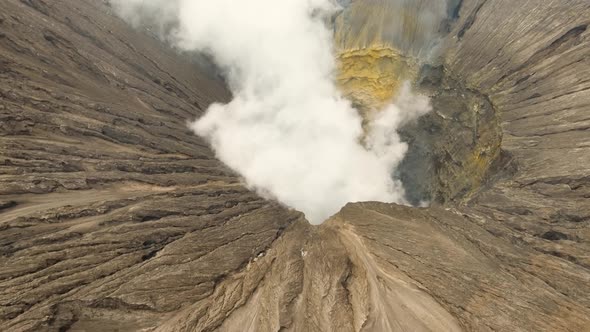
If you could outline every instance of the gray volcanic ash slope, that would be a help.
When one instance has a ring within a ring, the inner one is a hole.
[[[413,157],[436,156],[431,169],[419,169],[432,184],[416,183],[416,198],[426,193],[439,204],[422,209],[375,202],[350,203],[321,226],[311,226],[300,213],[259,197],[243,185],[240,177],[216,159],[208,144],[188,130],[187,121],[201,116],[210,103],[232,99],[223,82],[187,56],[177,54],[145,33],[132,29],[114,15],[106,2],[89,0],[5,0],[0,3],[0,331],[577,331],[586,331],[590,325],[590,53],[590,4],[586,1],[508,1],[462,0],[446,28],[443,54],[434,67],[416,73],[417,84],[432,98],[434,111],[401,134],[411,142],[404,173],[413,168]],[[491,159],[482,152],[498,146]],[[412,140],[424,148],[412,151]],[[474,160],[485,160],[482,170]],[[475,150],[479,159],[469,159]]]

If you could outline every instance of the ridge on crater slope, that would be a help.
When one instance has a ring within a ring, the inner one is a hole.
[[[460,202],[451,199],[442,206],[420,209],[375,202],[349,204],[321,227],[310,226],[300,214],[263,199],[245,188],[237,176],[215,159],[207,144],[187,130],[186,121],[198,117],[211,102],[230,98],[222,82],[205,74],[197,65],[144,34],[134,31],[109,12],[108,2],[88,0],[6,0],[0,2],[0,331],[277,331],[585,331],[590,324],[590,143],[590,69],[588,65],[590,4],[583,0],[526,1],[515,6],[513,1],[463,0],[443,44],[446,51],[440,62],[445,75],[490,100],[502,132],[501,149],[511,155],[511,176],[497,179]]]

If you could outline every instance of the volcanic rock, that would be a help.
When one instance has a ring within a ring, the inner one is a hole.
[[[187,122],[200,116],[209,104],[231,98],[223,81],[186,55],[179,54],[144,31],[133,30],[113,14],[105,0],[3,0],[0,11],[0,331],[586,331],[590,325],[590,67],[590,4],[585,0],[515,1],[462,0],[443,40],[445,52],[420,83],[442,115],[407,130],[407,137],[430,142],[437,136],[415,134],[435,124],[448,126],[422,152],[455,165],[424,173],[439,179],[440,184],[416,191],[443,198],[429,209],[374,202],[350,203],[321,226],[311,226],[300,213],[259,197],[245,186],[237,175],[219,162],[205,142],[187,129]],[[495,146],[480,173],[472,170],[469,151],[481,151]],[[472,140],[451,136],[460,127]],[[470,173],[476,181],[452,182]],[[447,109],[457,97],[459,109]]]

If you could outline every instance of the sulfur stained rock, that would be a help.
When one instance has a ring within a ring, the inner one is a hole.
[[[421,135],[420,140],[459,156],[440,180],[450,198],[431,208],[414,208],[374,202],[349,204],[322,226],[310,226],[301,214],[259,197],[242,185],[239,177],[217,161],[205,143],[186,129],[186,122],[200,115],[209,103],[230,98],[222,82],[208,71],[140,31],[134,31],[111,14],[104,2],[87,0],[33,1],[6,0],[0,3],[0,167],[0,331],[550,331],[585,331],[590,324],[590,245],[590,152],[588,124],[588,69],[590,5],[585,1],[508,1],[462,0],[454,22],[446,22],[445,50],[435,70],[416,73],[422,90],[431,95],[437,111],[420,126],[441,125],[443,137]],[[470,169],[469,152],[499,147],[512,161],[492,171],[499,176],[476,185],[460,175]],[[467,185],[470,194],[453,196]]]
[[[409,145],[409,150],[398,170],[398,175],[405,185],[408,199],[415,205],[425,202],[442,203],[453,201],[458,202],[466,201],[482,187],[488,185],[496,179],[510,176],[515,169],[510,154],[501,149],[502,139],[502,132],[496,108],[486,96],[474,90],[465,88],[457,79],[453,79],[443,66],[435,67],[426,64],[422,69],[417,84],[419,90],[430,97],[433,111],[400,129],[401,136]]]
[[[338,72],[337,81],[343,94],[352,101],[355,106],[360,110],[364,120],[368,121],[372,112],[378,112],[393,100],[404,82],[415,80],[418,65],[417,60],[399,53],[395,48],[372,46],[371,47],[353,50],[343,50],[338,55]]]
[[[467,87],[447,69],[438,57],[444,52],[441,40],[449,31],[443,27],[458,18],[459,3],[455,1],[418,1],[380,0],[376,1],[352,1],[335,19],[335,40],[339,67],[337,80],[344,94],[358,107],[366,124],[374,112],[378,112],[395,99],[403,82],[410,82],[416,90],[431,97],[433,112],[403,127],[400,131],[403,139],[409,143],[409,151],[395,175],[405,184],[407,200],[416,205],[438,202],[467,200],[477,190],[499,176],[511,173],[509,154],[501,150],[502,133],[495,108],[487,96]]]
[[[436,47],[442,35],[443,25],[454,18],[458,1],[445,1],[423,0],[416,1],[396,0],[372,0],[370,1],[351,1],[344,5],[343,11],[337,15],[334,21],[335,41],[335,48],[339,66],[338,81],[345,94],[349,97],[365,112],[380,110],[395,97],[404,81],[415,82],[421,64],[437,54]]]

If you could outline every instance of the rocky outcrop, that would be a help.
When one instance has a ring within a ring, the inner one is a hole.
[[[404,126],[400,131],[403,138],[409,145],[409,149],[398,170],[399,178],[403,181],[408,199],[416,206],[424,202],[443,204],[447,202],[466,202],[483,186],[499,178],[512,176],[515,167],[509,153],[501,148],[503,135],[497,110],[487,96],[473,89],[468,88],[456,79],[453,79],[443,65],[434,66],[425,64],[416,82],[416,89],[430,96],[433,111]]]
[[[448,11],[455,7],[454,0],[447,5],[445,1],[422,0],[412,1],[384,0],[374,0],[370,1],[352,1],[344,6],[342,11],[334,18],[335,50],[339,68],[337,81],[344,93],[362,113],[364,118],[370,117],[370,113],[376,111],[390,103],[393,97],[397,95],[404,81],[415,81],[421,61],[429,57],[435,44],[439,38],[439,30],[442,24],[447,21]]]
[[[222,81],[142,32],[135,32],[110,13],[107,3],[88,0],[7,0],[0,3],[0,331],[272,331],[584,331],[590,323],[590,247],[590,135],[589,30],[590,5],[585,1],[527,1],[516,6],[510,1],[463,0],[445,40],[445,54],[423,84],[425,91],[429,81],[445,88],[430,91],[444,116],[462,121],[443,122],[443,117],[423,120],[450,126],[441,132],[451,135],[462,127],[462,138],[420,136],[465,157],[464,141],[488,135],[505,157],[469,188],[469,195],[448,195],[442,204],[422,209],[379,203],[351,203],[321,226],[310,226],[301,214],[259,197],[244,187],[239,178],[218,161],[204,142],[187,130],[186,122],[199,116],[209,103],[229,98]],[[478,117],[445,107],[458,99],[469,111],[484,104],[489,108]],[[469,163],[460,157],[446,179],[458,178]],[[465,126],[470,120],[480,124],[477,131]],[[464,190],[460,182],[447,193]],[[501,128],[501,139],[495,139],[495,128]],[[440,82],[432,79],[442,72]]]

